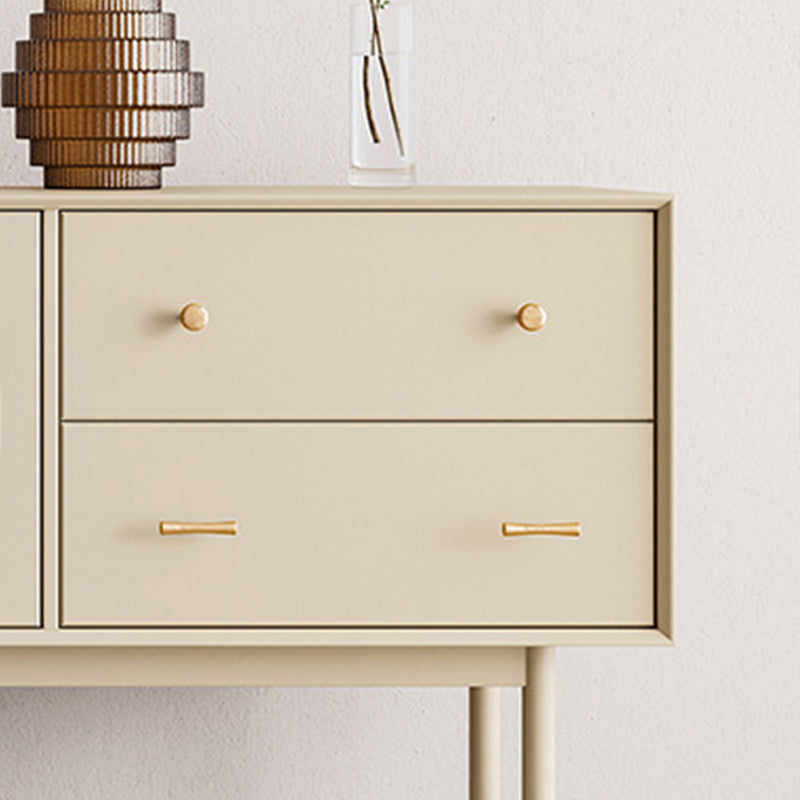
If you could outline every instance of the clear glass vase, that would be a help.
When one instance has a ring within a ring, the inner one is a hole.
[[[352,185],[369,186],[393,186],[410,185],[415,182],[416,139],[413,34],[413,9],[411,5],[379,0],[363,0],[351,8],[351,160],[349,180]]]

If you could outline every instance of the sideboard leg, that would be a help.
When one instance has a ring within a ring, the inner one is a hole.
[[[493,687],[469,688],[470,792],[470,800],[500,800],[500,738],[501,734],[500,689]]]
[[[555,800],[555,650],[552,646],[527,649],[527,683],[523,690],[523,703],[522,748],[523,800]]]

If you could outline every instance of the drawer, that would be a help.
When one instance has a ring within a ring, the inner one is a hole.
[[[648,212],[307,212],[65,213],[63,244],[64,415],[68,420],[649,420],[653,418],[653,214]],[[544,330],[528,333],[515,322],[516,312],[529,301],[541,305],[549,316]],[[202,333],[188,333],[178,322],[179,311],[191,301],[204,305],[210,317]]]
[[[125,424],[79,423],[65,426],[62,521],[63,623],[74,627],[165,626],[648,626],[654,623],[653,439],[652,424],[458,423]],[[503,522],[551,523],[580,521],[581,537],[533,536],[502,538]],[[160,521],[206,522],[235,519],[238,535],[159,535]]]
[[[0,295],[4,299],[0,319],[0,504],[0,539],[2,543],[0,562],[0,626],[27,627],[37,625],[39,620],[39,405],[39,280],[40,268],[39,245],[39,215],[34,213],[0,213]]]

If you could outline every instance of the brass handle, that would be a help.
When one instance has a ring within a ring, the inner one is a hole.
[[[505,522],[502,527],[503,537],[534,536],[550,535],[554,536],[577,537],[581,536],[581,525],[579,522],[557,523],[546,523],[542,524],[530,523],[519,523]]]
[[[520,327],[524,330],[530,332],[537,332],[544,328],[547,322],[547,312],[543,307],[535,303],[527,303],[521,307],[517,313],[516,319]]]
[[[179,314],[179,321],[182,327],[186,330],[193,333],[198,333],[202,331],[207,327],[209,320],[208,310],[199,303],[195,302],[191,302],[183,307]]]
[[[189,535],[206,534],[232,536],[237,535],[238,529],[238,523],[234,520],[229,521],[213,522],[194,522],[162,521],[158,524],[161,536],[178,535]]]

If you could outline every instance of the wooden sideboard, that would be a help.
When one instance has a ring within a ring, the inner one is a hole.
[[[471,800],[497,800],[499,788],[498,686],[524,686],[524,800],[553,800],[554,650],[557,645],[651,645],[671,642],[671,199],[664,195],[567,188],[430,188],[399,191],[253,188],[114,193],[0,189],[0,286],[6,301],[0,323],[0,512],[4,541],[0,573],[0,685],[448,685],[471,687]]]

